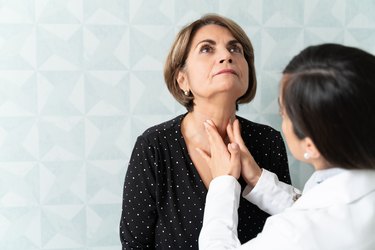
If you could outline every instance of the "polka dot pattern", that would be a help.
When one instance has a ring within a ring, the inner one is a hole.
[[[198,238],[202,224],[205,201],[207,190],[202,181],[189,156],[180,126],[184,115],[180,115],[174,119],[153,127],[145,131],[136,141],[128,167],[124,185],[122,215],[120,225],[120,236],[123,249],[198,249]],[[280,180],[290,183],[286,152],[284,143],[279,132],[270,127],[252,122],[238,116],[241,125],[243,138],[254,158],[260,166],[277,174]],[[239,212],[239,218],[238,235],[241,242],[249,241],[260,232],[268,215],[241,197]],[[246,185],[244,181],[240,179],[242,187]]]

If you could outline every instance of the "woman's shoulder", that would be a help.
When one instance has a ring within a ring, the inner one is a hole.
[[[150,138],[163,137],[167,135],[170,137],[174,134],[176,134],[176,135],[180,133],[180,127],[181,121],[184,115],[179,115],[174,118],[169,120],[150,127],[143,132],[141,136],[141,137],[146,138]]]
[[[276,129],[268,125],[255,122],[249,120],[239,116],[237,116],[237,118],[239,121],[241,126],[241,130],[243,131],[247,131],[248,133],[262,135],[262,134],[267,135],[273,135],[277,136],[280,135],[280,132]]]

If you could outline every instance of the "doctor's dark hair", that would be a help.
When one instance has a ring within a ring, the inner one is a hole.
[[[292,122],[294,131],[299,139],[307,137],[311,138],[321,154],[330,165],[350,169],[375,169],[375,57],[369,53],[357,48],[334,44],[323,44],[308,47],[293,58],[283,71],[285,80],[282,84],[281,93],[281,103],[287,115]]]
[[[167,57],[164,67],[164,78],[168,89],[177,101],[184,106],[188,111],[192,111],[194,106],[194,96],[190,93],[186,96],[182,90],[181,90],[177,81],[178,73],[184,69],[187,57],[190,50],[192,40],[197,31],[204,26],[212,24],[221,26],[229,30],[235,39],[242,45],[245,59],[248,65],[249,79],[248,88],[245,94],[238,99],[235,107],[238,108],[238,104],[250,102],[255,96],[257,85],[254,61],[254,51],[250,40],[243,29],[231,19],[215,14],[207,14],[184,27],[181,30],[177,35]]]

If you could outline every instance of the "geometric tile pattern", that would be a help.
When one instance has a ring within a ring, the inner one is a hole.
[[[239,114],[252,120],[270,125],[280,130],[277,101],[278,85],[281,70],[291,57],[307,45],[325,42],[337,42],[359,47],[375,53],[375,1],[329,0],[265,0],[261,1],[233,0],[216,1],[130,0],[11,0],[0,3],[0,250],[36,249],[120,249],[118,230],[121,207],[123,181],[127,165],[136,137],[148,127],[171,118],[186,111],[171,96],[164,85],[162,70],[166,55],[176,33],[182,26],[205,13],[214,12],[230,17],[236,21],[245,29],[252,41],[255,49],[256,67],[259,85],[256,98],[251,104],[240,107]],[[295,161],[289,157],[293,183],[300,188],[311,173],[311,168]]]

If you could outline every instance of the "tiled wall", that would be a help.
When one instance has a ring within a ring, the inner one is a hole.
[[[325,42],[337,42],[356,46],[375,52],[375,5],[373,1],[337,0],[262,0],[205,0],[180,1],[168,0],[6,0],[0,2],[0,250],[47,249],[98,249],[105,250],[120,249],[118,230],[121,207],[123,179],[135,138],[148,127],[186,111],[176,103],[164,86],[162,68],[168,50],[176,33],[182,26],[205,13],[215,12],[234,19],[246,30],[254,45],[259,88],[256,99],[251,104],[241,107],[239,114],[252,120],[268,124],[280,130],[277,101],[278,83],[281,71],[290,58],[307,45]],[[301,187],[311,172],[311,168],[289,159],[294,184]]]

